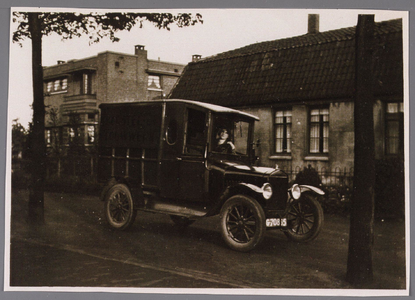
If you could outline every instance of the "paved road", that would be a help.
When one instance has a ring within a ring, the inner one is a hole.
[[[348,237],[348,219],[343,217],[328,215],[325,220],[324,230],[316,240],[307,244],[290,243],[281,232],[268,232],[260,247],[249,253],[240,253],[228,249],[220,237],[217,217],[200,220],[185,230],[180,230],[172,224],[168,216],[144,213],[139,213],[135,224],[129,231],[121,232],[109,228],[103,219],[102,204],[96,197],[50,193],[46,193],[45,206],[46,225],[33,229],[24,222],[27,208],[27,192],[13,193],[12,210],[11,258],[11,271],[10,282],[12,286],[72,286],[105,287],[161,287],[186,288],[351,288],[344,280],[346,269]],[[374,255],[375,281],[371,288],[395,289],[405,288],[404,222],[400,221],[378,221],[375,227],[375,244]]]

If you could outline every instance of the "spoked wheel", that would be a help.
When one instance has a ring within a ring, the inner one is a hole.
[[[188,226],[194,223],[196,221],[194,220],[190,220],[189,218],[180,216],[172,215],[170,215],[171,220],[179,227],[181,227],[183,228]]]
[[[294,241],[299,242],[305,242],[310,241],[317,237],[322,227],[324,219],[324,215],[321,206],[318,201],[309,195],[303,195],[300,199],[291,203],[287,217],[287,230],[284,232],[288,238]]]
[[[236,195],[227,200],[223,206],[221,212],[221,230],[222,236],[228,246],[233,249],[238,251],[245,252],[250,251],[256,247],[261,242],[264,237],[266,229],[264,211],[257,201],[250,197],[242,195]]]
[[[130,227],[134,222],[137,212],[134,208],[134,206],[131,194],[127,186],[123,184],[116,184],[106,193],[105,198],[105,202],[104,206],[105,214],[106,219],[112,227],[120,230],[124,230]]]

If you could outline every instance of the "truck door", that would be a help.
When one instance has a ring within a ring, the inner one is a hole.
[[[179,188],[181,199],[188,199],[194,201],[204,201],[206,196],[205,180],[207,179],[208,174],[205,168],[204,153],[207,142],[208,132],[208,115],[205,111],[189,108],[187,108],[185,114],[185,120],[184,145],[180,161],[179,176]]]
[[[160,171],[160,192],[162,197],[169,198],[180,198],[179,181],[179,174],[184,138],[184,117],[185,109],[184,105],[177,105],[177,103],[166,103],[164,118],[164,127],[162,151],[162,155]]]

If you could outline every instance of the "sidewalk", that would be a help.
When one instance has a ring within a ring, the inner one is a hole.
[[[97,256],[93,256],[78,250],[73,250],[59,248],[55,245],[48,245],[30,241],[13,238],[11,246],[11,263],[12,274],[10,282],[10,286],[28,286],[39,287],[43,286],[64,287],[94,287],[98,286],[105,287],[150,287],[154,288],[172,286],[179,288],[235,288],[235,286],[207,279],[205,280],[166,271],[155,268],[148,268],[129,262],[124,262]]]

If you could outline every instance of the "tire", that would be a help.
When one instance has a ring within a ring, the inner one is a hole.
[[[242,252],[247,252],[252,250],[263,240],[266,230],[265,215],[263,209],[257,201],[250,197],[243,195],[235,195],[228,199],[224,204],[221,210],[220,216],[221,228],[221,233],[225,242],[231,249]]]
[[[110,226],[114,228],[119,230],[123,230],[127,229],[132,226],[136,217],[137,212],[134,208],[133,200],[129,189],[126,185],[122,184],[116,184],[108,190],[104,197],[104,210],[106,219]]]
[[[297,242],[307,242],[312,240],[316,238],[320,232],[323,225],[324,219],[323,209],[319,203],[315,198],[310,195],[303,195],[298,201],[294,201],[290,204],[289,211],[287,215],[287,230],[283,233],[291,240]]]
[[[176,226],[183,228],[188,226],[194,223],[196,221],[194,220],[190,220],[189,218],[185,217],[178,216],[174,215],[170,215],[171,220],[175,223]]]

